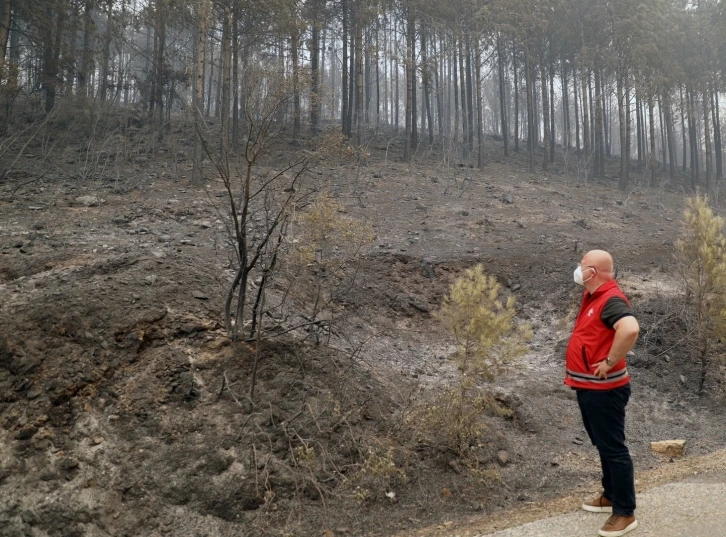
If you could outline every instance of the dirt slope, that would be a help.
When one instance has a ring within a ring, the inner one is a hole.
[[[229,275],[229,257],[218,207],[222,186],[212,179],[194,188],[172,179],[163,157],[128,169],[127,192],[115,193],[116,184],[85,183],[64,174],[19,187],[22,177],[0,184],[0,524],[2,535],[322,535],[383,535],[472,516],[483,516],[592,486],[597,473],[596,452],[584,439],[572,394],[562,386],[562,352],[571,313],[579,295],[570,275],[583,250],[600,247],[613,251],[624,288],[632,298],[644,331],[630,367],[635,387],[627,430],[638,470],[663,464],[646,448],[651,440],[686,437],[690,455],[707,454],[723,444],[721,371],[713,370],[705,397],[695,398],[697,369],[681,352],[672,326],[679,301],[670,259],[683,205],[682,193],[637,186],[621,194],[612,179],[582,183],[554,173],[527,174],[518,156],[504,163],[493,145],[486,170],[440,165],[436,155],[415,164],[394,163],[375,147],[368,167],[321,165],[314,188],[327,189],[345,205],[347,215],[372,223],[377,236],[359,267],[357,283],[346,296],[346,322],[320,347],[296,330],[263,346],[257,405],[251,413],[239,396],[247,390],[255,348],[245,343],[230,344],[222,329],[221,311]],[[454,379],[450,341],[432,315],[456,275],[480,262],[517,298],[522,320],[532,324],[536,335],[517,372],[492,387],[515,418],[490,418],[479,458],[493,477],[484,483],[466,476],[451,455],[406,437],[405,414],[411,404]],[[398,473],[382,476],[362,471],[374,453],[381,461],[389,451]],[[497,454],[504,449],[508,461],[497,464]]]

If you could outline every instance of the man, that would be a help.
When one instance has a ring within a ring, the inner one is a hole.
[[[625,409],[631,393],[630,380],[626,367],[626,355],[632,348],[638,338],[639,326],[631,311],[629,303],[613,276],[613,261],[610,254],[601,250],[594,250],[586,253],[574,273],[575,282],[585,287],[581,306],[566,352],[566,371],[565,384],[575,389],[584,424],[590,439],[599,452],[603,475],[602,480],[603,492],[599,497],[582,505],[584,511],[613,513],[598,533],[603,537],[619,537],[635,529],[638,523],[634,515],[636,505],[633,463],[625,442]]]

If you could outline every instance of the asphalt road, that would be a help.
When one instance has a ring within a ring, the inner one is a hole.
[[[627,535],[635,537],[726,537],[726,511],[724,499],[726,495],[726,470],[703,474],[678,482],[657,487],[637,495],[638,508],[635,514],[640,526]],[[598,536],[597,532],[609,515],[588,513],[580,510],[543,519],[520,526],[489,534],[485,537],[580,537]],[[451,537],[456,537],[457,533],[452,533]],[[482,533],[476,537],[484,537]]]

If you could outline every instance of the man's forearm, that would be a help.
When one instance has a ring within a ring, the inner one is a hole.
[[[632,349],[636,342],[638,337],[638,332],[633,332],[617,331],[611,348],[608,357],[611,363],[615,364],[625,357],[627,353]]]

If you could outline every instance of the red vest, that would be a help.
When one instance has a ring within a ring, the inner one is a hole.
[[[566,352],[566,369],[565,384],[575,388],[579,388],[595,390],[610,390],[627,384],[631,381],[626,368],[626,361],[624,356],[609,373],[606,379],[599,379],[594,373],[596,364],[606,359],[614,341],[615,330],[607,327],[601,320],[601,314],[606,303],[610,298],[617,297],[629,302],[618,286],[616,280],[611,280],[598,288],[594,293],[584,292],[581,307]]]

